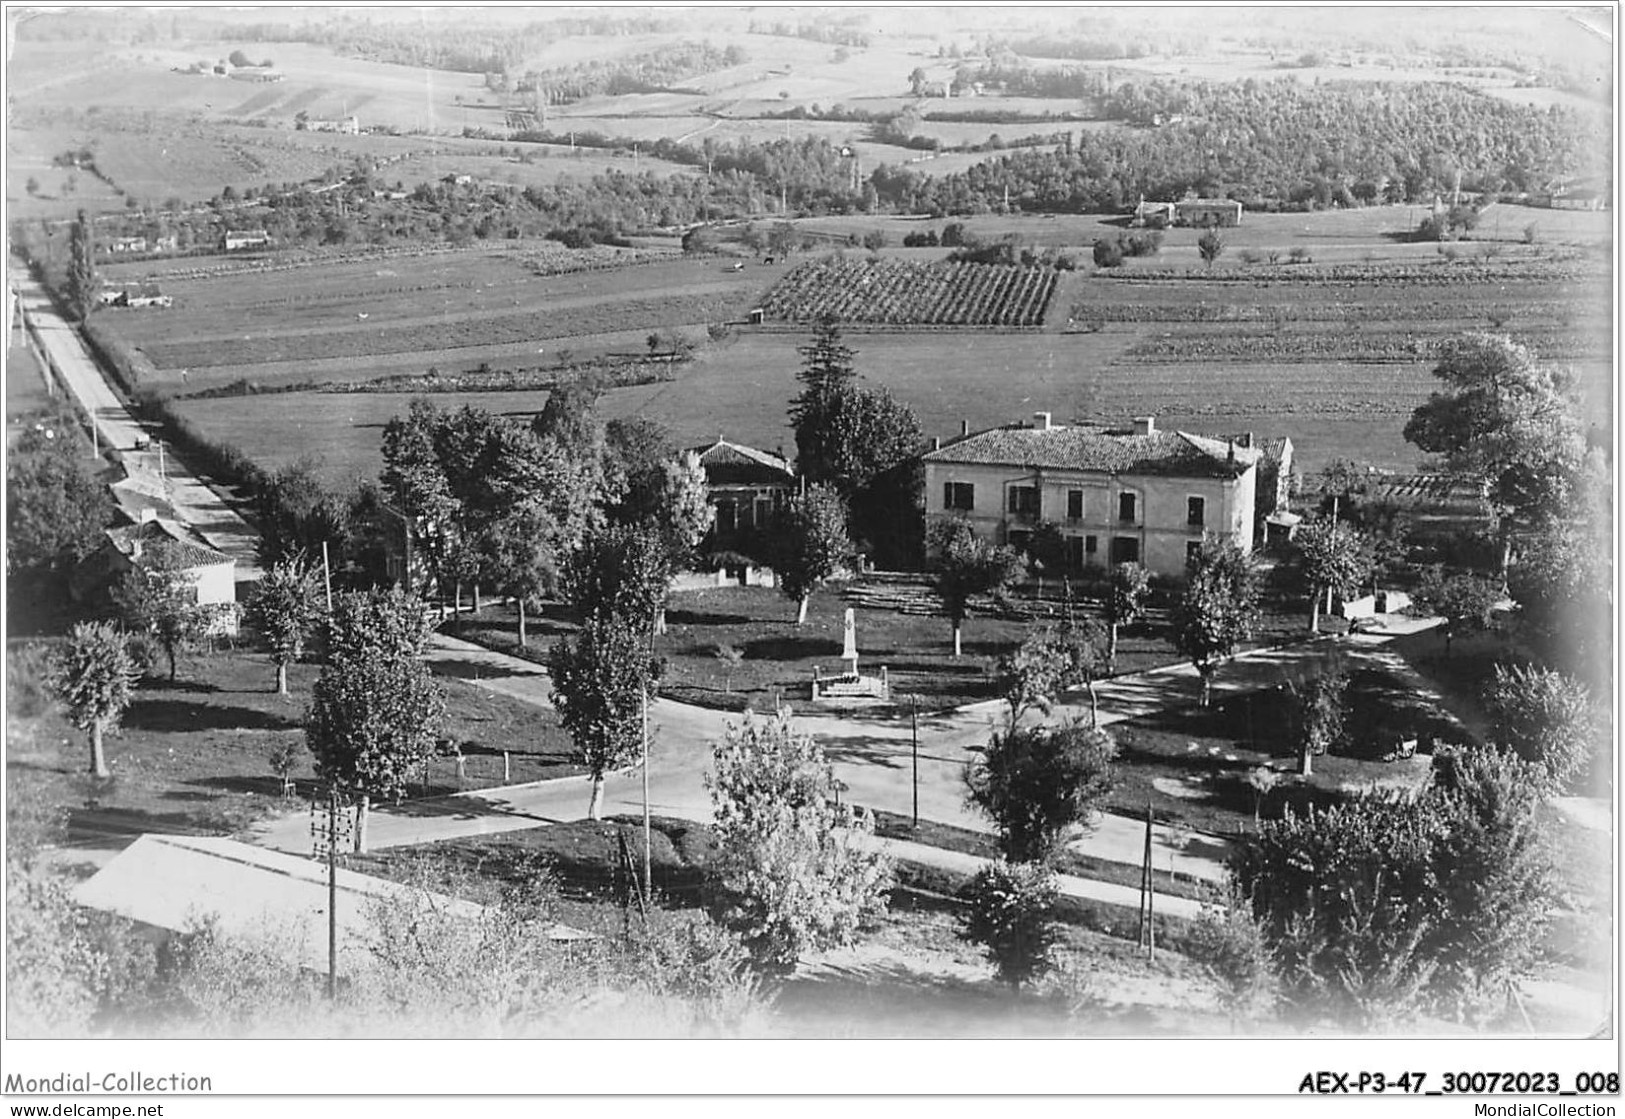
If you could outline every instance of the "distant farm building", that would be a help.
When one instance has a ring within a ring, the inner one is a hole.
[[[1147,201],[1142,197],[1133,214],[1133,224],[1145,226],[1160,226],[1172,224],[1175,218],[1175,204],[1171,202],[1159,202]]]
[[[252,82],[278,82],[284,80],[284,75],[277,71],[261,67],[240,67],[231,71],[228,76],[233,80]],[[220,68],[216,67],[216,72],[220,73]]]
[[[1567,210],[1596,211],[1605,208],[1605,196],[1599,191],[1582,189],[1551,195],[1551,208]]]
[[[104,306],[136,308],[169,307],[173,305],[173,297],[162,293],[156,284],[143,283],[138,285],[106,289],[99,293],[98,302]]]
[[[538,120],[537,115],[534,111],[509,109],[505,111],[505,122],[508,129],[515,131],[534,131],[538,129]]]
[[[1217,226],[1222,227],[1232,227],[1240,224],[1243,208],[1239,201],[1228,199],[1187,199],[1174,204],[1175,224],[1199,227]]]
[[[248,230],[226,231],[223,240],[223,249],[228,252],[263,247],[270,244],[271,239],[264,229]]]
[[[360,133],[359,120],[355,115],[333,119],[311,118],[295,118],[296,130],[315,132],[338,133],[356,135]]]
[[[148,240],[143,236],[122,236],[113,238],[109,249],[114,253],[140,253],[148,251]]]

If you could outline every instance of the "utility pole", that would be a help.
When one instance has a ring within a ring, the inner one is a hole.
[[[327,612],[331,616],[333,609],[333,604],[328,544],[325,539],[322,544],[324,581],[325,587]]]
[[[338,845],[351,838],[351,822],[341,806],[338,788],[336,784],[329,786],[327,802],[324,809],[317,801],[312,801],[311,812],[312,816],[313,858],[325,858],[328,871],[328,936],[329,958],[327,992],[329,1000],[336,999],[337,961],[337,934],[336,907],[337,899],[336,868]]]
[[[911,711],[911,748],[913,792],[913,828],[917,831],[919,824],[919,776],[918,761],[917,708],[918,698],[917,694],[910,694]]]
[[[1155,952],[1154,913],[1154,883],[1152,873],[1152,808],[1148,799],[1146,809],[1146,825],[1141,883],[1140,927],[1139,944],[1147,949],[1149,958],[1154,960]]]
[[[646,915],[648,905],[652,902],[651,852],[652,844],[649,786],[649,755],[648,682],[646,678],[640,683],[641,711],[643,821],[643,884],[640,896],[643,900],[643,909]],[[651,619],[649,635],[649,660],[653,661],[655,628],[654,619]],[[644,671],[649,671],[646,665]]]

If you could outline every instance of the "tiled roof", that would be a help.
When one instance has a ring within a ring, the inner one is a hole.
[[[1067,427],[1053,428],[1005,427],[978,433],[926,454],[923,459],[928,462],[1006,465],[1029,469],[1069,470],[1128,475],[1158,475],[1192,477],[1234,477],[1259,460],[1261,451],[1220,440],[1182,432],[1160,431],[1147,434],[1134,434],[1102,428]]]
[[[1264,460],[1277,463],[1282,461],[1287,450],[1291,445],[1290,438],[1283,436],[1279,436],[1265,441],[1262,450]]]
[[[161,542],[170,544],[175,554],[187,567],[211,566],[234,562],[231,557],[211,547],[191,530],[179,522],[163,519],[155,519],[129,526],[109,529],[106,534],[111,543],[121,554],[132,558],[138,544],[146,546]]]
[[[691,453],[697,454],[710,482],[755,481],[790,483],[794,481],[794,473],[787,461],[779,456],[753,448],[718,439],[714,444],[690,448]]]

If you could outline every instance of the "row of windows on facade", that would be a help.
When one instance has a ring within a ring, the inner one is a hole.
[[[1064,540],[1066,565],[1069,570],[1080,570],[1085,567],[1098,564],[1099,543],[1097,535],[1065,536]],[[1115,536],[1110,539],[1109,561],[1112,565],[1141,562],[1140,541],[1137,536]],[[1028,531],[1011,529],[1007,534],[1007,544],[1019,552],[1026,553],[1030,550],[1032,534]],[[1202,541],[1191,540],[1186,543],[1186,563],[1195,563],[1202,546]]]
[[[1014,515],[1035,518],[1040,515],[1039,489],[1035,486],[1014,485],[1007,487],[1007,512]],[[975,487],[973,483],[946,482],[944,494],[944,507],[949,510],[970,512],[975,508]],[[1138,522],[1138,495],[1129,491],[1118,494],[1118,522],[1131,524]],[[1193,527],[1205,526],[1205,498],[1197,496],[1187,497],[1186,524]],[[1068,490],[1066,520],[1079,521],[1084,518],[1084,491],[1080,489]]]

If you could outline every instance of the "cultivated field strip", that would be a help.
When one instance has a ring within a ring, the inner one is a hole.
[[[767,318],[800,323],[811,322],[829,313],[844,323],[919,326],[1041,327],[1056,287],[1056,273],[1051,269],[944,262],[922,262],[885,258],[857,260],[833,259],[807,263],[794,269],[772,288],[761,304]]]
[[[1317,362],[1329,360],[1386,363],[1427,359],[1444,334],[1436,330],[1370,330],[1270,331],[1222,329],[1177,330],[1142,339],[1126,352],[1133,359],[1229,362],[1288,361]],[[1610,344],[1606,333],[1596,330],[1576,331],[1565,326],[1538,325],[1517,331],[1517,338],[1544,361],[1568,361],[1606,356]],[[1458,323],[1462,329],[1486,329],[1487,323]]]
[[[219,365],[250,365],[265,362],[341,358],[435,350],[442,351],[569,337],[593,332],[593,327],[609,321],[624,329],[651,329],[718,321],[731,317],[739,301],[730,293],[693,296],[626,300],[607,303],[598,300],[566,310],[547,309],[503,315],[472,316],[452,321],[439,320],[416,325],[394,322],[386,327],[368,326],[319,334],[279,335],[244,339],[170,343],[152,342],[141,347],[158,368],[202,368]]]

